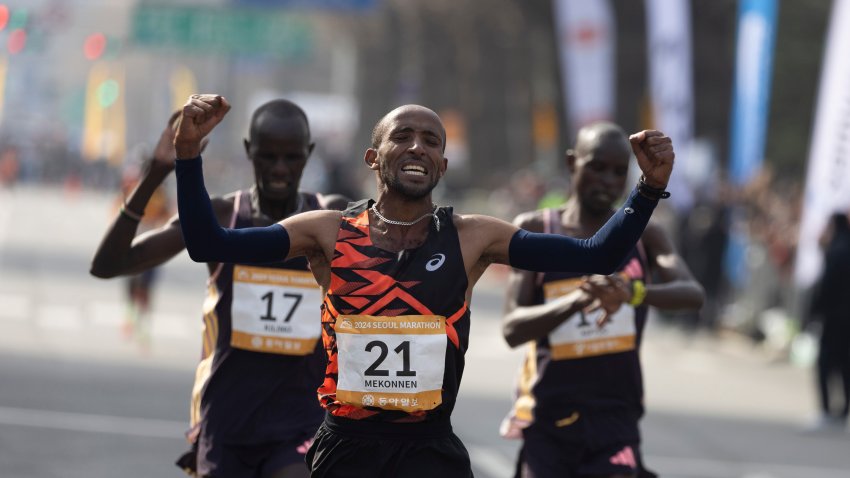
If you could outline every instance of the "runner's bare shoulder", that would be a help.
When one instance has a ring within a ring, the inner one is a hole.
[[[520,213],[516,216],[512,222],[516,226],[522,229],[532,232],[543,232],[545,228],[544,225],[544,210],[537,210]]]

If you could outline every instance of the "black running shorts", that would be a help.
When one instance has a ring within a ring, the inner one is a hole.
[[[361,478],[365,477],[386,478],[472,478],[470,459],[466,449],[458,437],[452,433],[441,437],[416,438],[412,437],[391,437],[357,436],[330,430],[326,424],[322,424],[317,432],[313,444],[306,454],[306,462],[311,471],[311,478]]]

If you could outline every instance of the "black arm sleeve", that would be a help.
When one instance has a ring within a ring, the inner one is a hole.
[[[200,156],[191,160],[176,160],[176,167],[178,212],[185,245],[190,256],[196,262],[260,263],[278,261],[285,259],[289,251],[290,242],[288,232],[278,223],[270,226],[236,229],[221,228],[217,220],[204,184],[202,169],[202,160]]]
[[[594,274],[610,274],[614,272],[640,238],[658,201],[649,199],[639,194],[635,188],[625,202],[596,234],[586,239],[578,239],[556,234],[533,233],[523,230],[517,231],[512,238],[509,247],[509,260],[512,267],[539,272],[570,272]]]

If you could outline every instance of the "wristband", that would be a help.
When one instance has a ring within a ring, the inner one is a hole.
[[[641,175],[638,182],[637,189],[638,192],[645,197],[655,200],[665,199],[670,197],[670,193],[663,189],[651,187],[645,181],[645,176]]]
[[[645,298],[647,293],[645,283],[640,280],[634,280],[631,282],[632,288],[632,296],[629,302],[630,306],[637,307],[643,304]]]
[[[140,222],[142,218],[143,214],[136,213],[127,208],[126,204],[121,206],[120,210],[120,214],[125,217],[135,222]]]

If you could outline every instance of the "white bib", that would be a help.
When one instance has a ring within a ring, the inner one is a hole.
[[[358,315],[342,315],[337,318],[335,326],[338,360],[337,401],[359,407],[369,406],[390,410],[402,410],[408,413],[434,409],[442,403],[442,390],[447,342],[445,317],[429,315],[413,315],[390,317]]]
[[[288,355],[306,355],[312,353],[321,333],[319,310],[321,302],[321,292],[311,272],[235,265],[233,273],[233,299],[231,309],[232,323],[231,346],[239,349]]]
[[[602,313],[600,309],[589,313],[581,312],[575,314],[563,322],[549,334],[549,341],[552,358],[556,360],[574,359],[622,352],[634,349],[636,344],[636,329],[634,308],[624,303],[610,318],[602,328],[596,324]],[[551,282],[544,285],[544,296],[546,303],[577,289],[580,285],[581,279],[575,278]]]

